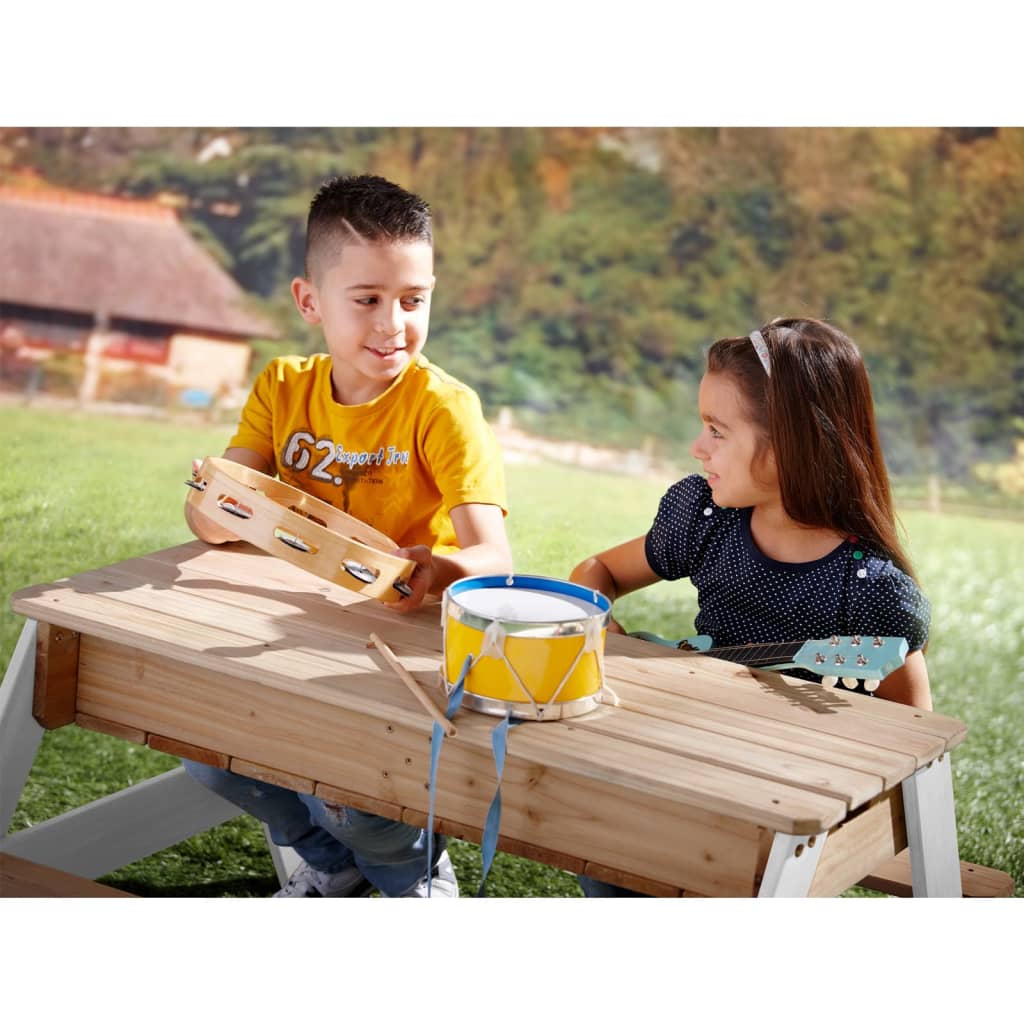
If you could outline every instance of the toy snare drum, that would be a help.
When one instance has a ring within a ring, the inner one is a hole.
[[[569,582],[540,576],[471,576],[453,583],[444,591],[442,611],[444,634],[443,681],[448,692],[454,687],[468,655],[473,657],[465,679],[463,704],[470,708],[489,714],[539,720],[553,720],[581,715],[598,707],[603,683],[604,640],[611,604],[604,594]]]

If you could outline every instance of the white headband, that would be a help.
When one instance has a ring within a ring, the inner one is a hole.
[[[771,377],[771,366],[769,352],[768,348],[763,336],[759,330],[753,330],[749,336],[750,340],[758,356],[767,376]]]

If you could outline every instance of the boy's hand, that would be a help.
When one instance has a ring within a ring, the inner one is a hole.
[[[385,606],[404,614],[412,611],[419,607],[431,589],[437,574],[431,549],[423,544],[406,548],[402,548],[392,552],[395,556],[416,562],[416,567],[408,582],[413,592],[411,596],[402,598],[396,603],[390,603]]]

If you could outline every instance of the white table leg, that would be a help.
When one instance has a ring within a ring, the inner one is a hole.
[[[37,623],[29,618],[24,625],[0,687],[0,838],[7,833],[44,732],[32,715],[37,627]]]
[[[239,816],[241,810],[193,780],[182,768],[177,768],[0,839],[0,851],[88,878],[95,878],[170,846],[192,835]]]
[[[961,897],[962,893],[950,756],[946,753],[905,780],[902,785],[907,836],[911,868],[913,897]]]
[[[781,833],[775,834],[757,897],[802,897],[807,895],[823,849],[827,831],[816,835],[794,836]]]
[[[6,834],[45,731],[32,716],[37,630],[37,622],[27,619],[0,687],[0,851],[93,879],[196,834],[240,815],[240,810],[194,781],[179,768],[15,833]]]
[[[280,886],[284,886],[292,874],[303,861],[291,846],[277,846],[271,839],[268,826],[263,824],[263,831]]]

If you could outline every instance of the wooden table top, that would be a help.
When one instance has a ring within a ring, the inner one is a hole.
[[[959,743],[967,733],[964,723],[949,717],[609,634],[605,654],[605,687],[618,702],[572,720],[523,723],[509,738],[509,759],[523,758],[541,770],[570,775],[585,793],[587,783],[613,785],[634,793],[638,802],[660,801],[791,834],[823,832]],[[20,614],[203,671],[212,679],[243,682],[286,709],[289,697],[315,698],[326,713],[352,712],[430,734],[431,718],[367,643],[370,631],[380,634],[441,708],[446,702],[437,676],[443,653],[440,602],[403,616],[241,543],[216,548],[196,541],[52,583],[29,587],[12,596],[12,607]],[[465,745],[490,757],[490,733],[498,719],[463,709],[456,717],[458,733],[445,744]],[[130,704],[131,678],[120,683]],[[82,655],[82,673],[88,674],[86,648]],[[81,709],[103,715],[104,707]],[[422,769],[414,785],[422,789]]]

